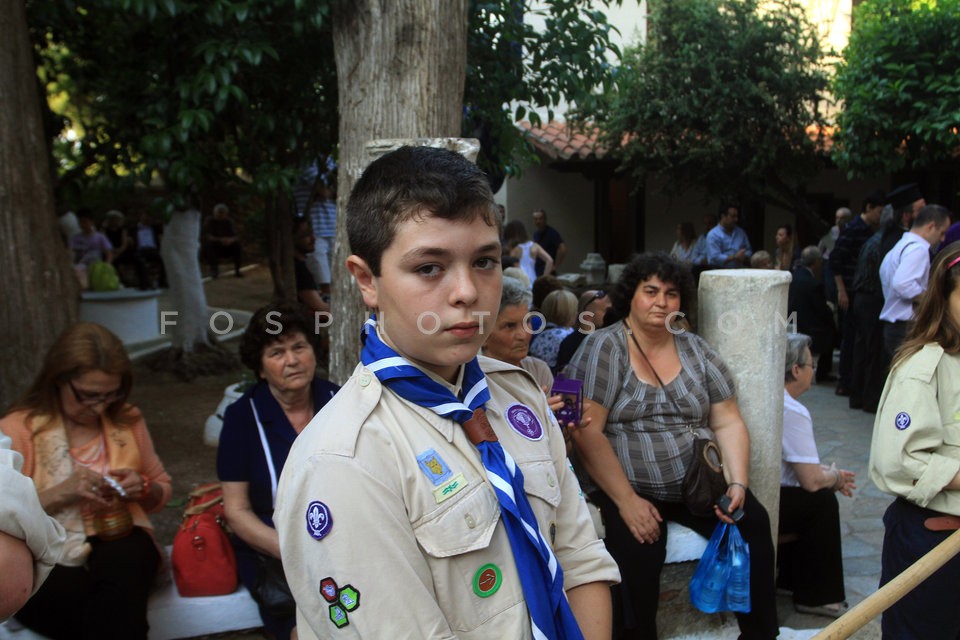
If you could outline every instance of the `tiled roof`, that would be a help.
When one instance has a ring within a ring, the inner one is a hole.
[[[530,122],[524,121],[519,125],[527,138],[536,149],[548,157],[555,160],[598,160],[604,157],[606,150],[600,147],[597,141],[599,129],[595,127],[588,128],[589,136],[580,131],[572,128],[568,123],[552,121],[541,126],[534,126]]]
[[[537,150],[553,160],[570,161],[590,161],[603,159],[607,151],[598,142],[599,127],[588,128],[589,135],[573,128],[566,122],[551,121],[539,127],[523,120],[519,125],[526,137]],[[829,126],[821,128],[811,125],[805,130],[812,140],[817,141],[818,134],[823,136],[819,142],[821,151],[825,153],[829,152],[833,142],[834,128]]]

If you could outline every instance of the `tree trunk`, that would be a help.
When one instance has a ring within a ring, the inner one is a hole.
[[[194,353],[200,346],[209,346],[207,304],[198,260],[201,213],[195,209],[184,211],[175,211],[165,227],[161,252],[167,274],[171,297],[176,315],[161,319],[161,328],[163,332],[172,331],[172,347],[177,352]]]
[[[340,125],[337,231],[333,258],[330,375],[332,381],[343,384],[359,360],[359,338],[365,310],[344,262],[350,254],[346,232],[345,206],[353,184],[369,161],[364,152],[365,142],[376,139],[401,138],[454,137],[460,134],[466,65],[468,10],[468,0],[340,0],[334,7],[333,24],[338,83]]]
[[[6,282],[0,302],[0,400],[0,411],[25,391],[42,365],[43,355],[62,331],[77,320],[78,285],[57,227],[47,148],[42,127],[38,87],[23,0],[11,0],[0,4],[0,82],[0,270]]]

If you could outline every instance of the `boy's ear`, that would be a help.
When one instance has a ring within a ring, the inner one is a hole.
[[[377,286],[374,275],[372,271],[365,260],[354,254],[347,258],[346,265],[349,271],[354,277],[366,306],[374,309],[378,308],[377,301]]]

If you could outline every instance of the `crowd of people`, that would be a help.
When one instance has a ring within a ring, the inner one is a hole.
[[[836,618],[846,611],[838,499],[856,491],[855,474],[820,460],[810,413],[799,400],[815,381],[828,381],[834,347],[842,350],[835,390],[857,407],[877,411],[870,464],[871,480],[897,498],[886,512],[881,582],[886,583],[944,538],[960,519],[960,470],[954,436],[960,339],[960,245],[942,246],[951,212],[925,202],[914,184],[866,198],[859,218],[838,210],[835,229],[802,250],[789,224],[777,228],[774,254],[753,253],[735,205],[724,204],[699,238],[682,222],[672,252],[637,254],[607,289],[570,290],[555,275],[567,248],[541,209],[533,213],[533,240],[520,220],[504,225],[483,173],[453,151],[405,146],[371,163],[347,200],[348,269],[371,315],[364,325],[358,366],[341,388],[316,376],[321,344],[311,313],[329,310],[329,188],[316,172],[307,171],[295,197],[301,220],[293,225],[298,303],[273,303],[255,312],[240,342],[240,356],[257,380],[225,413],[216,465],[241,580],[253,594],[265,574],[281,574],[297,605],[281,612],[260,603],[264,628],[271,637],[332,636],[348,624],[356,637],[655,638],[668,522],[677,522],[708,538],[720,522],[736,526],[749,546],[749,610],[736,613],[742,639],[774,639],[779,633],[775,592],[786,589],[800,612]],[[118,338],[98,325],[82,322],[64,332],[50,349],[36,380],[0,421],[0,472],[13,474],[0,511],[17,525],[0,529],[0,569],[17,581],[0,588],[0,612],[49,637],[146,638],[148,594],[162,559],[148,517],[171,499],[171,479],[155,452],[143,414],[128,401],[133,382],[131,363]],[[789,303],[799,331],[786,335],[783,368],[783,427],[779,535],[789,540],[776,554],[768,510],[751,491],[749,431],[739,410],[735,377],[719,352],[695,333],[686,316],[699,270],[757,266],[793,272]],[[960,631],[960,616],[950,586],[960,567],[957,560],[883,614],[885,638],[955,637]],[[118,211],[108,214],[102,233],[80,215],[81,237],[69,244],[81,264],[113,260],[140,247]],[[723,459],[724,488],[706,510],[693,507],[684,489],[695,451],[706,441]],[[240,274],[240,243],[225,206],[218,205],[203,231],[211,270],[228,258]],[[890,376],[872,404],[875,380],[862,368],[867,357]],[[576,404],[557,390],[562,379],[580,388]],[[437,330],[422,330],[426,313]]]

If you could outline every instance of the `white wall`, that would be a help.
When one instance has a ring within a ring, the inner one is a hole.
[[[497,201],[506,207],[507,221],[520,219],[526,226],[531,237],[534,230],[532,215],[533,209],[543,209],[547,212],[548,224],[558,230],[567,246],[567,254],[558,271],[562,273],[579,271],[579,265],[594,246],[593,199],[594,188],[593,183],[577,173],[561,173],[550,169],[543,165],[535,165],[524,170],[520,180],[509,178],[496,196]]]

